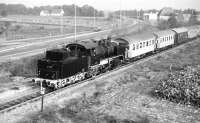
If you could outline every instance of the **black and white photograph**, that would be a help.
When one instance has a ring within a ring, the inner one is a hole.
[[[0,123],[200,123],[200,0],[0,0]]]

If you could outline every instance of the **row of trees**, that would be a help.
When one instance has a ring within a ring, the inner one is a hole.
[[[61,8],[63,9],[65,13],[64,15],[67,16],[73,16],[74,14],[74,7],[76,6],[72,5],[55,6],[43,6],[31,8],[29,8],[21,4],[0,4],[0,12],[1,16],[5,16],[12,14],[29,15],[39,15],[41,11],[41,10],[50,9],[50,10],[53,9],[61,9]],[[92,7],[88,5],[85,5],[81,7],[77,6],[76,7],[77,11],[77,15],[80,16],[94,16],[94,12],[95,12],[95,16],[104,16],[103,11],[99,11]]]
[[[161,30],[170,28],[174,28],[184,26],[188,26],[200,24],[200,21],[198,21],[197,16],[197,12],[194,11],[193,14],[192,13],[188,21],[188,22],[181,21],[184,19],[181,20],[182,17],[173,15],[172,14],[168,20],[159,20],[158,23],[158,28],[162,29]]]

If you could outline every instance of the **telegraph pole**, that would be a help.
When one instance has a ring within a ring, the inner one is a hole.
[[[96,19],[95,15],[96,17],[95,9],[94,7],[94,13],[93,11],[94,19],[94,28],[96,25]]]
[[[74,17],[74,21],[75,25],[74,23],[75,28],[74,33],[74,37],[75,43],[77,41],[76,37],[77,29],[76,25],[77,27],[76,22],[77,21],[76,18],[77,20],[76,16],[77,12],[76,14],[76,0],[74,0],[74,10],[75,12]]]
[[[61,21],[61,34],[63,34],[63,25],[64,27],[63,22],[63,16],[62,14],[60,19]],[[63,10],[63,6],[61,6],[61,12]]]
[[[120,28],[121,26],[121,15],[122,17],[121,13],[122,15],[121,10],[121,4],[122,4],[121,0],[120,1]]]

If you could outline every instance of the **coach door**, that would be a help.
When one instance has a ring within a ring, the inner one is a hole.
[[[128,48],[125,48],[125,59],[129,58],[128,57]]]
[[[157,50],[159,47],[160,42],[159,44],[160,41],[160,38],[158,37],[156,38],[155,39],[154,50]]]

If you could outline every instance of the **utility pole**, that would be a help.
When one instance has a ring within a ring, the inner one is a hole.
[[[122,15],[121,10],[121,4],[122,4],[121,0],[120,1],[120,28],[121,26],[121,13]]]
[[[76,18],[77,20],[76,16],[77,12],[76,14],[76,0],[74,0],[74,10],[75,12],[74,17],[74,21],[75,25],[74,23],[75,28],[74,33],[74,37],[75,43],[77,41],[76,36],[77,29],[76,25],[77,27],[76,22],[77,21]]]
[[[94,19],[93,17],[94,21],[93,19],[94,23],[94,28],[96,25],[96,19],[95,15],[96,17],[95,9],[94,7],[94,13],[93,11]]]
[[[63,16],[61,16],[60,21],[61,26],[60,27],[61,34],[63,34]],[[63,6],[61,6],[61,12],[63,10]]]

